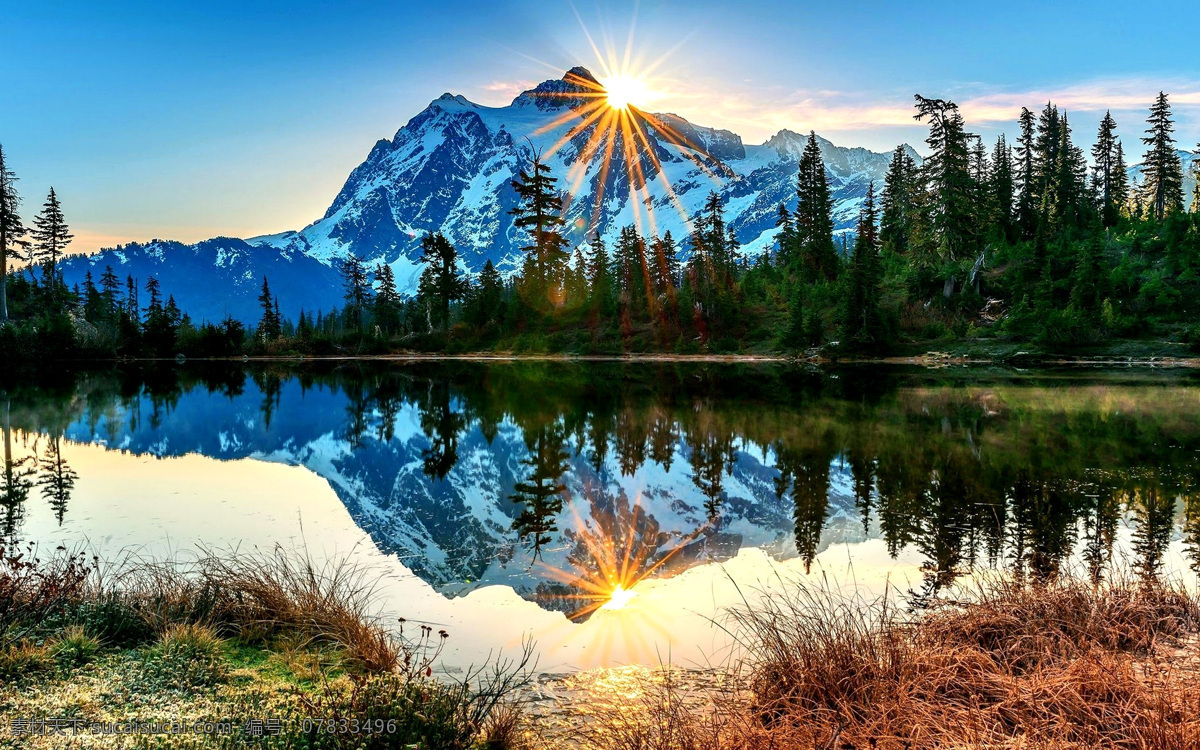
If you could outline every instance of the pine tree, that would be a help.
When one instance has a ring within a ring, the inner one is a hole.
[[[6,323],[9,319],[7,299],[7,286],[10,258],[17,260],[28,260],[25,251],[29,243],[24,239],[27,231],[18,212],[20,199],[15,187],[16,175],[7,167],[2,146],[0,146],[0,324]]]
[[[1110,112],[1106,112],[1100,123],[1096,142],[1092,149],[1094,190],[1096,194],[1102,225],[1106,227],[1114,226],[1119,220],[1121,204],[1116,194],[1117,164],[1119,142],[1116,136],[1116,124]]]
[[[31,232],[33,260],[42,262],[48,270],[48,277],[58,282],[57,265],[58,261],[73,238],[66,223],[59,201],[52,186],[41,213],[33,219],[34,228]]]
[[[390,332],[398,326],[401,306],[403,301],[397,289],[393,270],[388,264],[380,262],[377,266],[374,273],[375,281],[375,289],[373,306],[374,316],[377,323],[385,332]]]
[[[531,262],[529,268],[534,276],[530,281],[540,288],[560,285],[568,256],[568,242],[563,233],[562,201],[555,186],[558,179],[550,175],[550,167],[541,161],[540,153],[532,154],[530,169],[521,169],[518,179],[510,183],[522,202],[509,213],[515,216],[514,226],[527,232],[533,243],[522,248]]]
[[[883,248],[895,253],[903,255],[907,252],[912,228],[914,206],[913,201],[914,182],[916,177],[917,169],[915,162],[905,147],[901,145],[894,150],[884,181],[884,187],[881,198],[881,209],[880,240]]]
[[[602,237],[597,231],[593,236],[589,244],[590,253],[587,259],[588,266],[590,293],[590,306],[602,317],[606,318],[611,316],[614,312],[615,293],[612,264]]]
[[[1018,191],[1016,214],[1017,223],[1023,237],[1027,239],[1034,237],[1037,225],[1037,200],[1035,196],[1035,122],[1034,115],[1028,108],[1022,108],[1019,120],[1020,134],[1015,152],[1017,169],[1016,176]]]
[[[100,281],[100,291],[101,302],[107,319],[111,321],[116,319],[119,311],[118,294],[119,296],[120,283],[118,278],[110,265],[107,265]]]
[[[814,132],[810,130],[810,135],[800,158],[797,185],[798,204],[793,216],[794,224],[803,268],[810,279],[823,278],[830,280],[836,277],[839,262],[833,239],[832,201],[819,145]]]
[[[796,238],[792,216],[784,203],[779,203],[775,225],[778,230],[776,236],[776,265],[781,268],[790,268],[796,261],[796,252],[795,248]]]
[[[923,263],[942,266],[938,273],[947,274],[943,279],[943,289],[947,297],[957,283],[953,275],[957,262],[975,255],[980,245],[980,231],[975,182],[971,172],[970,141],[956,103],[939,99],[929,99],[916,95],[917,120],[929,119],[930,131],[927,141],[931,154],[922,167],[927,203],[923,220],[927,225],[922,247]]]
[[[1123,144],[1118,140],[1116,144],[1112,177],[1112,197],[1118,216],[1129,213],[1131,192],[1126,163],[1123,150]]]
[[[339,268],[343,281],[344,297],[348,304],[349,311],[352,315],[356,330],[361,330],[364,323],[364,314],[366,306],[370,298],[370,287],[366,270],[362,259],[353,252],[349,252]]]
[[[861,207],[856,231],[857,237],[850,257],[842,310],[842,337],[846,343],[856,346],[868,346],[882,342],[883,336],[882,325],[879,310],[882,275],[880,266],[874,181],[868,184],[868,190]]]
[[[474,299],[473,314],[475,325],[481,328],[492,322],[500,322],[504,291],[503,280],[494,265],[489,258],[480,273]]]
[[[1147,196],[1151,217],[1160,221],[1168,215],[1183,212],[1182,165],[1172,134],[1174,127],[1167,95],[1161,91],[1155,103],[1151,106],[1147,134],[1142,140],[1149,148],[1143,161],[1144,190]]]
[[[258,333],[261,338],[268,340],[278,338],[281,334],[281,325],[276,312],[277,303],[270,290],[267,278],[264,274],[261,292],[258,299],[262,312],[258,328]]]
[[[1012,165],[1012,153],[1002,133],[997,139],[991,159],[992,167],[989,179],[989,194],[992,220],[1000,237],[1009,242],[1016,240],[1016,225],[1014,221],[1014,192],[1015,188]]]
[[[458,254],[454,245],[440,233],[426,233],[422,240],[422,257],[418,260],[426,266],[420,277],[418,292],[418,296],[429,303],[435,311],[437,320],[443,330],[448,327],[451,303],[464,298],[469,290],[469,282],[461,273],[458,267]]]

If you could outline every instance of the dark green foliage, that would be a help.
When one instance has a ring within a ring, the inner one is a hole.
[[[1141,139],[1148,148],[1143,161],[1144,182],[1142,190],[1152,218],[1160,221],[1170,214],[1177,214],[1183,212],[1182,167],[1173,136],[1174,124],[1167,95],[1161,91],[1151,108],[1148,120],[1147,136]]]
[[[841,318],[841,331],[842,341],[845,345],[856,348],[877,348],[886,342],[880,311],[882,272],[878,238],[874,183],[870,183],[860,212],[855,243],[848,265],[847,273],[843,275],[844,285]]]
[[[469,284],[458,268],[458,253],[453,244],[440,233],[426,233],[422,240],[422,255],[419,261],[425,265],[421,275],[417,299],[428,306],[428,317],[432,324],[444,332],[449,324],[451,304],[464,298],[468,292]]]
[[[838,274],[839,261],[833,241],[833,223],[830,211],[832,202],[824,166],[815,132],[811,132],[800,159],[797,188],[798,202],[796,210],[792,217],[799,260],[804,277],[810,280],[822,279],[831,280]]]

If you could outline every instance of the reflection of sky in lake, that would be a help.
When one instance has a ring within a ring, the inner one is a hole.
[[[84,380],[72,391],[11,399],[12,458],[38,456],[37,476],[47,474],[49,435],[64,434],[60,454],[77,478],[64,507],[45,500],[42,485],[30,486],[18,535],[45,543],[85,541],[107,556],[131,547],[155,556],[186,554],[199,545],[246,548],[306,547],[317,557],[351,556],[386,576],[377,604],[387,617],[428,622],[451,632],[446,662],[457,666],[535,638],[546,670],[668,660],[685,666],[719,656],[730,641],[718,625],[726,608],[789,589],[801,577],[870,599],[888,590],[923,590],[978,569],[1011,569],[1016,559],[1027,576],[1070,565],[1087,571],[1090,551],[1110,544],[1127,566],[1152,556],[1156,568],[1193,578],[1186,553],[1200,421],[1195,390],[1172,380],[1138,385],[1086,382],[1072,388],[926,384],[887,389],[866,399],[823,380],[773,391],[750,402],[714,400],[689,372],[675,382],[656,382],[640,399],[566,386],[554,378],[500,383],[403,372],[405,380],[333,378],[305,386],[289,377],[246,380],[233,394],[187,382],[153,396],[145,389]],[[521,522],[523,506],[546,506]],[[610,602],[617,586],[630,595]]]

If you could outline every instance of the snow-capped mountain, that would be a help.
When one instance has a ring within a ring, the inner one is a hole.
[[[477,271],[488,258],[504,271],[513,271],[524,238],[508,212],[518,203],[511,183],[535,150],[545,156],[566,195],[572,239],[580,243],[597,230],[611,241],[623,226],[639,223],[645,233],[671,231],[678,241],[687,237],[689,222],[712,190],[724,198],[726,216],[747,253],[759,253],[772,247],[778,203],[795,204],[795,174],[805,135],[784,129],[761,145],[746,145],[736,133],[699,126],[673,114],[643,115],[644,138],[631,137],[634,161],[647,180],[637,220],[629,189],[631,169],[624,158],[613,158],[606,171],[602,149],[587,148],[596,123],[588,123],[581,95],[597,83],[588,70],[577,68],[518,96],[506,107],[488,107],[445,93],[399,129],[393,138],[378,141],[349,177],[323,217],[300,230],[242,240],[220,238],[191,245],[162,242],[134,244],[86,258],[71,258],[63,263],[67,283],[80,283],[89,269],[97,279],[108,264],[123,279],[130,274],[141,282],[155,274],[184,310],[199,319],[217,319],[227,313],[251,323],[259,318],[256,297],[265,274],[289,316],[302,308],[326,310],[342,304],[337,264],[350,253],[392,266],[402,290],[414,291],[419,273],[419,240],[426,231],[441,231],[457,245],[468,271]],[[836,226],[851,229],[869,180],[881,184],[891,154],[838,146],[823,138],[819,140],[832,190]],[[621,154],[621,137],[613,151]]]
[[[581,243],[597,229],[611,241],[625,225],[638,224],[647,232],[671,231],[678,240],[688,236],[688,224],[712,190],[722,195],[728,220],[749,253],[771,247],[778,204],[795,204],[795,174],[805,137],[784,129],[762,145],[747,145],[733,132],[697,126],[673,114],[649,115],[643,122],[645,140],[633,137],[637,164],[646,177],[647,189],[632,200],[629,192],[631,166],[622,158],[612,158],[606,171],[601,149],[587,147],[597,123],[589,123],[584,99],[570,96],[598,85],[588,70],[577,68],[518,96],[507,107],[485,107],[445,93],[388,139],[377,142],[362,165],[355,169],[323,218],[300,231],[251,239],[253,243],[300,250],[329,263],[351,252],[393,265],[398,280],[412,289],[419,271],[415,261],[420,235],[429,230],[441,231],[457,245],[469,269],[476,270],[489,258],[503,270],[515,270],[518,249],[526,241],[508,213],[517,203],[511,184],[534,151],[543,155],[569,196],[567,218],[574,242]],[[837,146],[820,138],[832,190],[837,228],[851,228],[869,181],[882,182],[891,154]],[[614,152],[621,153],[620,136]]]

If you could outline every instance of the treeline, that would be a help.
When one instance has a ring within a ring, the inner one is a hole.
[[[0,342],[8,353],[136,356],[363,353],[409,350],[460,352],[491,349],[593,353],[672,351],[681,353],[794,351],[823,346],[832,351],[882,353],[900,346],[971,340],[1026,343],[1056,348],[1152,337],[1200,345],[1200,213],[1200,194],[1185,213],[1184,178],[1168,97],[1160,92],[1146,122],[1140,185],[1128,181],[1124,146],[1111,113],[1099,122],[1090,165],[1067,117],[1053,103],[1020,113],[1016,144],[1001,136],[990,147],[970,132],[954,102],[917,96],[915,118],[929,124],[928,157],[919,163],[905,147],[897,147],[882,186],[869,185],[853,234],[835,233],[830,189],[816,136],[811,133],[798,165],[796,209],[779,205],[775,248],[755,257],[744,252],[715,192],[692,220],[688,237],[646,235],[634,225],[621,230],[611,248],[598,234],[572,250],[558,182],[536,152],[512,185],[518,197],[514,224],[527,238],[518,267],[505,274],[489,261],[473,276],[464,272],[457,248],[443,234],[429,233],[421,241],[423,269],[416,295],[401,295],[390,266],[368,267],[354,254],[342,261],[345,307],[286,316],[263,279],[260,322],[249,328],[234,320],[194,323],[151,280],[117,279],[111,270],[69,290],[54,269],[70,236],[53,190],[28,239],[18,214],[15,179],[1,162],[0,260],[4,265],[0,297],[5,322],[11,296],[15,325],[0,325]],[[42,276],[8,274],[9,256],[41,264]]]

